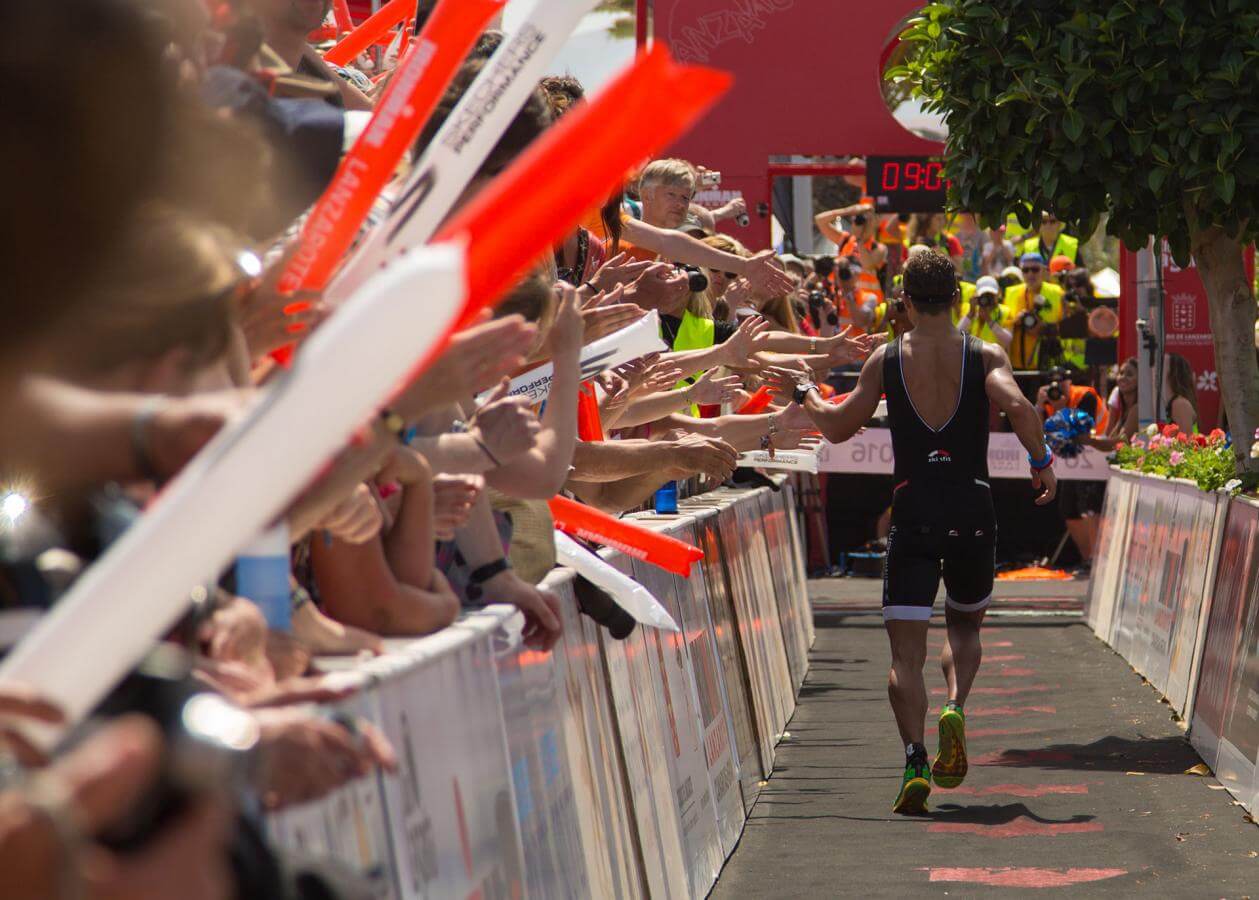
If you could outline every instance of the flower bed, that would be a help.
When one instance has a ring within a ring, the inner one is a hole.
[[[1237,476],[1234,453],[1226,434],[1218,428],[1206,435],[1183,433],[1173,424],[1163,426],[1151,425],[1144,435],[1136,435],[1130,443],[1117,445],[1114,461],[1120,468],[1170,478],[1179,478],[1191,481],[1204,491],[1224,490],[1234,494],[1245,491],[1254,493],[1259,487],[1259,475],[1251,473]],[[1259,458],[1259,430],[1249,454],[1253,458]]]

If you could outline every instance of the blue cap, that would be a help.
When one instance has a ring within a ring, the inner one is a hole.
[[[1046,265],[1046,261],[1042,254],[1038,252],[1029,252],[1024,254],[1020,258],[1020,265],[1030,263],[1038,263],[1042,265]]]

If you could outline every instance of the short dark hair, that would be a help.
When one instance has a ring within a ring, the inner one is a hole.
[[[907,299],[920,311],[931,314],[947,309],[951,304],[958,290],[957,273],[952,261],[946,256],[933,251],[913,254],[905,265],[903,272],[903,284]]]

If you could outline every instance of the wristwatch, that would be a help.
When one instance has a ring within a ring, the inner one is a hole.
[[[509,558],[505,556],[498,560],[486,564],[474,570],[470,573],[465,592],[468,599],[472,601],[479,600],[484,594],[483,584],[499,574],[512,568]]]
[[[817,385],[810,381],[798,383],[793,392],[792,398],[795,403],[802,405],[804,404],[809,393],[817,389]]]

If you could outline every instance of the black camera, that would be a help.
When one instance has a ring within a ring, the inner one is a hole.
[[[908,224],[911,219],[911,215],[907,213],[899,213],[897,217],[898,222],[902,224]]]
[[[992,309],[996,307],[998,300],[997,295],[990,293],[984,293],[976,296],[975,301],[980,308],[987,309]]]
[[[617,640],[623,640],[631,634],[636,626],[636,620],[627,612],[606,592],[583,577],[578,576],[574,581],[574,591],[581,612],[606,629],[611,637]]]
[[[827,316],[827,321],[830,326],[835,327],[839,326],[839,317],[836,312],[832,311]]]
[[[701,293],[707,290],[709,285],[709,281],[705,273],[698,266],[683,264],[677,264],[677,268],[687,273],[688,277],[688,288],[691,293]]]
[[[853,273],[851,265],[846,262],[840,262],[837,266],[838,277],[840,281],[850,281],[853,277]]]
[[[836,263],[834,258],[829,256],[821,256],[815,259],[814,264],[815,271],[818,276],[825,279],[835,270]]]
[[[1047,398],[1052,402],[1058,402],[1064,395],[1060,381],[1056,380],[1049,385],[1047,392]]]
[[[1021,328],[1025,330],[1030,330],[1036,327],[1040,322],[1039,315],[1034,311],[1025,311],[1020,316],[1018,322]]]
[[[827,299],[826,294],[819,290],[814,290],[809,293],[808,301],[811,308],[819,308],[823,306]]]
[[[853,224],[858,227],[864,227],[868,221],[868,217],[863,213],[858,213],[853,218]]]

